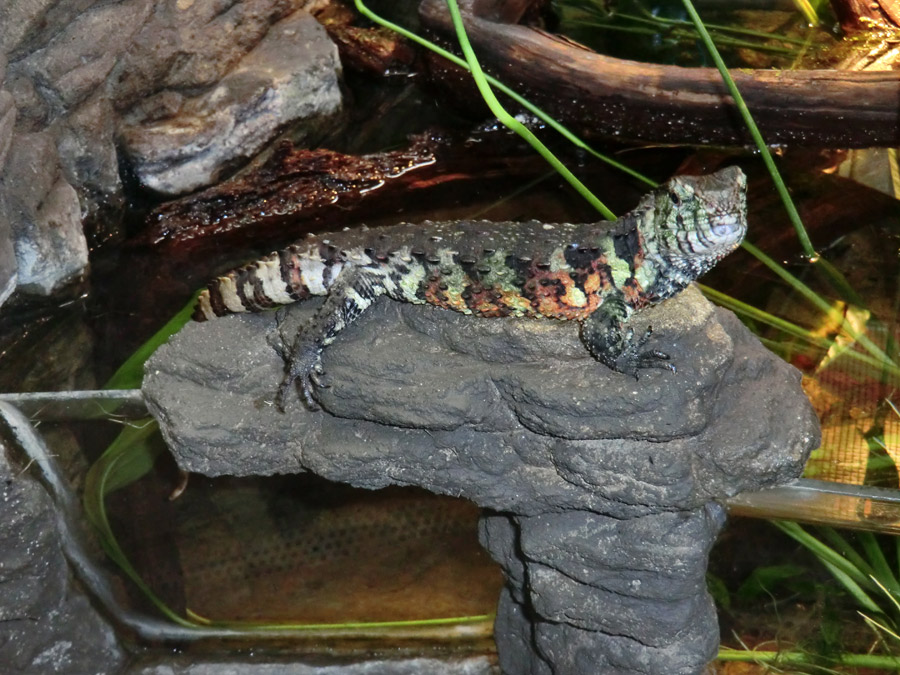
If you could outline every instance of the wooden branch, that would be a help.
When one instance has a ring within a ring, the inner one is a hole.
[[[831,5],[840,23],[842,29],[848,33],[856,33],[869,29],[874,25],[891,26],[897,27],[900,23],[900,0],[831,0]]]
[[[688,68],[641,63],[603,56],[571,42],[525,26],[493,22],[471,14],[472,2],[466,2],[465,24],[479,59],[489,72],[578,133],[647,142],[682,143],[745,144],[752,142],[716,69]],[[793,71],[733,70],[732,75],[768,143],[823,147],[896,146],[900,141],[900,72],[852,72],[825,70]],[[420,6],[420,16],[425,26],[444,35],[453,36],[451,21],[443,0],[424,0]]]
[[[547,171],[544,161],[529,149],[508,147],[487,137],[476,152],[456,138],[425,134],[414,137],[409,148],[361,156],[348,155],[324,149],[295,149],[289,141],[282,141],[263,165],[235,178],[182,198],[162,204],[148,215],[144,231],[130,242],[134,247],[165,246],[174,252],[197,257],[207,247],[219,249],[247,244],[281,246],[317,229],[340,229],[347,220],[358,223],[361,208],[369,224],[384,216],[397,219],[401,210],[407,218],[422,198],[432,210],[443,189],[466,193],[466,186],[492,186],[502,193]]]

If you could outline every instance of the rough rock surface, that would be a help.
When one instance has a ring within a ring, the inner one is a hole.
[[[275,313],[235,316],[187,327],[149,360],[143,391],[181,468],[210,475],[241,475],[312,471],[329,479],[371,489],[397,483],[468,498],[486,509],[481,540],[505,570],[509,587],[498,612],[496,638],[506,673],[596,673],[597,663],[621,673],[694,673],[714,656],[717,639],[714,611],[703,581],[708,550],[723,521],[718,499],[796,478],[818,440],[818,423],[799,385],[799,373],[766,351],[732,314],[713,307],[694,288],[640,316],[656,329],[651,346],[669,352],[679,372],[646,371],[637,382],[595,363],[580,343],[574,323],[505,319],[479,320],[433,308],[380,301],[326,350],[323,361],[330,387],[317,390],[324,412],[309,412],[295,399],[282,414],[271,403],[284,369],[274,347],[314,310],[314,302],[288,307],[280,327]]]
[[[56,523],[57,517],[50,499],[42,487],[18,466],[11,465],[4,446],[0,443],[0,579],[0,673],[28,675],[115,673],[126,658],[111,627],[98,614],[87,597],[71,582],[66,561],[61,551]]]
[[[121,159],[134,166],[148,186],[171,195],[192,190],[235,168],[288,125],[306,119],[313,130],[340,107],[338,57],[323,29],[303,9],[310,0],[242,0],[220,3],[174,0],[125,0],[113,3],[92,0],[0,3],[0,261],[0,303],[17,283],[20,294],[53,294],[85,271],[87,245],[81,222],[89,223],[89,235],[99,242],[116,234],[117,216],[124,200],[119,169]],[[18,270],[8,262],[7,224],[12,234]]]
[[[272,27],[260,42],[210,90],[197,97],[181,97],[168,90],[137,106],[120,125],[120,138],[141,184],[163,194],[176,195],[209,185],[219,179],[238,162],[250,158],[290,122],[303,118],[310,131],[319,119],[326,119],[339,110],[341,101],[338,79],[340,64],[336,48],[329,40],[323,27],[307,12],[296,12]]]
[[[5,212],[12,229],[17,267],[17,287],[28,294],[48,296],[78,278],[86,268],[88,261],[88,247],[82,230],[81,209],[76,191],[59,171],[57,150],[52,136],[46,132],[16,134],[8,154],[3,180]],[[46,167],[55,167],[56,171],[48,171]]]
[[[5,205],[4,191],[0,188],[0,306],[4,303],[15,289],[18,280],[17,265],[13,244],[13,234]],[[0,88],[0,182],[4,174],[13,134],[13,128],[15,123],[16,111],[12,96],[8,91]],[[6,64],[4,57],[0,53],[0,82],[3,82]]]
[[[712,501],[702,508],[620,519],[586,511],[571,511],[527,517],[504,514],[484,515],[481,524],[481,542],[503,568],[508,582],[499,604],[495,630],[503,671],[510,674],[629,673],[677,675],[697,673],[715,655],[719,643],[714,604],[706,591],[706,563],[710,549],[725,520],[724,508]]]

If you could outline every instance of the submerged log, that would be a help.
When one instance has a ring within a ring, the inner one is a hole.
[[[354,213],[364,205],[367,221],[396,213],[401,195],[403,200],[401,211],[410,209],[423,194],[433,203],[438,188],[453,186],[458,187],[476,182],[510,186],[545,169],[543,161],[536,154],[499,148],[473,153],[465,149],[465,144],[432,133],[413,136],[410,146],[400,150],[364,155],[351,155],[325,149],[297,149],[288,141],[282,142],[264,164],[234,179],[187,197],[163,204],[148,216],[146,230],[133,243],[139,245],[173,245],[194,251],[213,239],[216,245],[252,242],[258,245],[289,241],[325,225],[333,229],[346,222],[348,213]]]
[[[250,230],[255,238],[267,229],[280,229],[293,219],[323,217],[332,211],[354,205],[392,179],[434,163],[436,141],[427,137],[419,137],[409,149],[366,156],[352,156],[325,149],[310,150],[296,149],[288,140],[279,144],[269,159],[260,167],[249,171],[244,175],[185,198],[163,204],[150,214],[146,231],[135,244],[180,244],[213,236],[220,238]]]
[[[509,19],[517,14],[495,0],[488,3],[470,1],[463,3],[466,29],[482,64],[487,70],[575,131],[590,136],[600,135],[645,142],[744,144],[752,142],[717,70],[708,68],[688,68],[641,63],[604,56],[569,41],[527,26],[496,22],[485,17]],[[863,147],[900,144],[900,72],[849,72],[829,70],[761,71],[732,70],[732,75],[767,142],[808,146]],[[444,0],[424,0],[419,8],[423,23],[438,34],[451,35],[453,30]],[[432,62],[436,68],[448,68],[436,59]],[[514,9],[521,6],[520,0],[512,0]]]
[[[463,195],[468,208],[477,205],[480,200],[493,200],[548,172],[547,163],[515,137],[489,130],[466,136],[427,133],[413,136],[408,148],[366,155],[351,155],[325,149],[295,149],[289,141],[282,142],[261,166],[245,171],[241,176],[186,197],[163,204],[149,214],[144,231],[131,242],[137,246],[166,246],[171,251],[195,254],[208,245],[218,249],[239,246],[280,246],[323,227],[334,229],[364,221],[373,226],[380,219],[416,219],[420,208],[433,213],[436,203],[452,209]],[[602,166],[590,169],[591,176],[604,175]]]

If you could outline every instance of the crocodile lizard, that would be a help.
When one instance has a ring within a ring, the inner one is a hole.
[[[429,304],[480,317],[542,317],[579,321],[582,341],[592,356],[615,371],[636,376],[639,368],[674,368],[665,352],[643,349],[652,329],[637,337],[625,323],[634,312],[674,296],[738,246],[746,233],[746,177],[738,167],[728,167],[708,176],[678,176],[642,198],[635,209],[615,221],[589,224],[501,223],[482,221],[430,222],[309,235],[307,239],[215,278],[200,295],[193,317],[198,322],[235,312],[254,312],[320,295],[326,300],[285,351],[286,373],[276,398],[280,406],[296,381],[308,406],[314,410],[313,385],[322,386],[321,355],[324,349],[380,295],[411,303]]]

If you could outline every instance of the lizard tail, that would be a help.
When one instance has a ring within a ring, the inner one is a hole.
[[[327,264],[318,251],[292,246],[280,252],[276,252],[213,279],[199,297],[192,316],[195,321],[204,321],[231,313],[258,312],[275,306],[293,303],[315,295],[325,295],[330,282],[339,270],[340,263]]]

